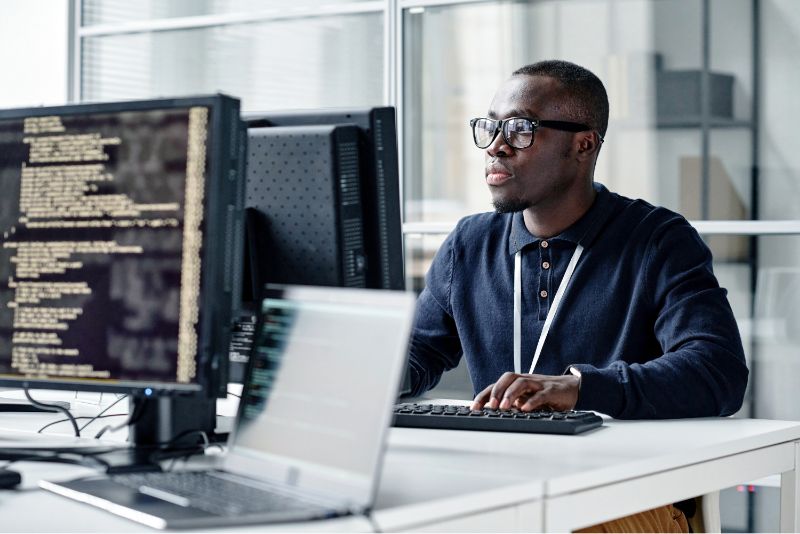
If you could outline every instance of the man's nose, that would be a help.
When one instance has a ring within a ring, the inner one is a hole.
[[[506,141],[502,131],[498,131],[497,134],[490,145],[486,149],[486,153],[491,157],[501,157],[510,155],[513,150],[513,147],[509,146]]]

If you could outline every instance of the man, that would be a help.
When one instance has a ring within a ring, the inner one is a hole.
[[[476,394],[473,407],[567,410],[572,408],[594,410],[619,418],[666,418],[729,415],[741,408],[748,374],[739,333],[725,293],[713,276],[710,251],[683,217],[668,210],[616,195],[592,180],[608,121],[608,101],[602,82],[586,69],[564,61],[545,61],[518,69],[497,91],[486,118],[471,120],[475,143],[485,150],[486,180],[496,212],[471,216],[461,220],[437,253],[420,296],[410,352],[413,395],[434,387],[444,371],[455,367],[464,355]],[[581,251],[550,324],[534,369],[529,372],[542,333],[564,275],[580,244]],[[517,255],[520,294],[517,363],[514,348],[514,275]]]
[[[682,215],[612,193],[592,179],[608,121],[608,100],[602,82],[588,70],[565,61],[545,61],[518,69],[497,91],[486,117],[470,121],[476,146],[485,150],[486,180],[496,212],[464,217],[440,248],[426,277],[427,286],[419,297],[410,353],[412,392],[416,396],[435,386],[444,371],[454,368],[464,355],[476,394],[472,409],[591,409],[619,418],[667,418],[730,415],[741,407],[748,375],[739,333],[724,290],[720,288],[712,271],[710,251]]]

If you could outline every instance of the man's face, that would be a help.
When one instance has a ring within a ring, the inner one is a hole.
[[[557,202],[575,182],[578,172],[578,166],[573,153],[574,133],[539,127],[535,133],[533,146],[523,149],[515,149],[506,144],[501,131],[485,151],[486,169],[486,181],[491,193],[494,207],[500,213],[520,211],[534,206]],[[545,120],[572,120],[566,113],[562,89],[559,82],[549,77],[517,75],[512,77],[501,85],[497,91],[488,112],[488,117],[494,119],[505,119],[511,117],[526,117]]]

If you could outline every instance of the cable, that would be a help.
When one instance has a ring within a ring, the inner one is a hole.
[[[176,460],[182,458],[188,458],[193,455],[204,452],[210,447],[219,445],[211,442],[206,432],[202,430],[186,430],[178,434],[165,443],[157,444],[165,448],[156,449],[149,456],[150,461],[154,463],[159,463],[168,459],[174,459],[166,470],[171,470],[174,466]],[[198,433],[204,442],[201,444],[180,446],[176,448],[170,448],[170,445],[181,439],[194,435]]]
[[[364,515],[372,527],[375,533],[381,533],[383,532],[378,524],[375,520],[370,511],[365,514]]]
[[[74,417],[69,410],[60,406],[40,403],[32,398],[27,387],[23,389],[23,390],[26,397],[31,404],[37,408],[49,411],[59,411],[65,414],[68,419],[72,424],[75,432],[75,437],[80,437],[80,431]]]
[[[96,419],[100,419],[106,412],[115,406],[123,399],[128,396],[126,395],[121,396],[123,397],[119,397],[113,402],[104,408],[101,412],[90,419],[86,423],[86,424],[81,427],[81,432],[85,428],[93,423]],[[125,414],[118,414],[121,415],[127,415]],[[95,435],[95,440],[97,437]],[[105,432],[105,430],[102,431]]]
[[[228,396],[232,396],[237,398],[239,399],[243,398],[240,395],[233,393],[229,391],[227,393]]]
[[[73,417],[77,420],[91,419],[92,420],[101,418],[116,417],[125,416],[128,414],[105,414],[107,415],[85,416]],[[69,419],[63,419],[54,421],[47,424],[40,428],[37,432],[41,434],[44,430],[52,426],[69,421]]]
[[[202,449],[204,450],[210,445],[210,441],[206,432],[202,430],[188,430],[181,432],[170,439],[165,445],[168,446],[183,438],[190,436],[194,434],[199,434],[203,441]]]
[[[79,431],[83,431],[86,427],[96,420],[101,418],[125,416],[129,414],[110,414],[106,415],[106,412],[112,408],[126,397],[128,395],[122,395],[95,416],[85,416],[75,417],[76,420],[90,419],[84,425],[79,428]],[[62,419],[49,423],[38,430],[37,433],[41,433],[51,426],[70,420],[68,419]],[[110,425],[100,431],[100,435],[113,426]],[[125,426],[126,422],[121,426]],[[95,436],[96,440],[99,436]]]

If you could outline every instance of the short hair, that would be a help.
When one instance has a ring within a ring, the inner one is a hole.
[[[574,115],[574,119],[579,120],[594,128],[604,137],[607,129],[609,112],[609,106],[607,94],[603,84],[597,76],[587,69],[573,63],[561,60],[546,60],[521,67],[514,71],[512,75],[544,76],[557,80],[564,88],[570,111]]]

